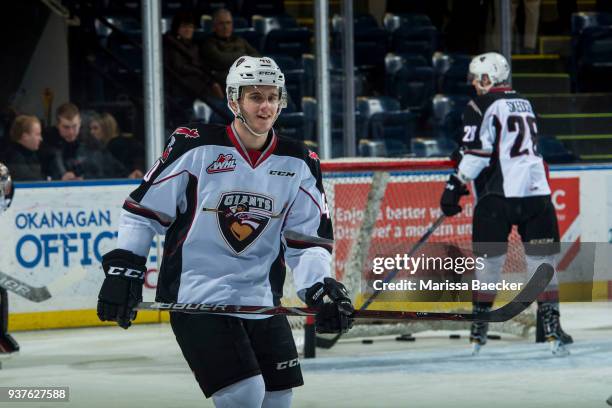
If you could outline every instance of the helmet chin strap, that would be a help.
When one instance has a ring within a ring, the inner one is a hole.
[[[249,125],[246,119],[241,112],[240,107],[240,106],[236,101],[237,109],[239,111],[235,112],[235,115],[238,120],[239,119],[248,130],[250,132],[257,137],[263,137],[267,136],[268,132],[268,131],[261,133],[255,132]],[[274,119],[274,123],[280,114],[282,108],[279,107]]]

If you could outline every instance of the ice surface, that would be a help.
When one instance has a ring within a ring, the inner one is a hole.
[[[495,407],[603,407],[607,398],[612,394],[612,303],[562,305],[562,325],[575,339],[570,356],[565,358],[553,357],[545,344],[535,344],[533,340],[502,334],[502,341],[491,340],[482,350],[480,356],[472,358],[465,331],[460,340],[450,340],[447,332],[427,332],[415,334],[416,342],[396,342],[393,337],[375,338],[373,345],[364,344],[358,339],[342,341],[331,350],[318,350],[318,359],[301,361],[306,385],[295,389],[293,407]],[[13,333],[21,346],[21,352],[12,358],[3,360],[0,375],[0,386],[70,386],[70,401],[66,403],[20,403],[14,404],[0,403],[1,407],[96,407],[111,408],[134,407],[152,408],[163,407],[212,407],[212,401],[204,399],[183,358],[168,324],[135,326],[126,331],[115,327],[110,327]]]

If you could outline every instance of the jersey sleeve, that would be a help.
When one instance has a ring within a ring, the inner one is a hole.
[[[298,294],[318,282],[322,282],[324,278],[331,276],[331,268],[333,245],[333,233],[331,221],[323,187],[319,160],[307,158],[308,168],[305,176],[302,180],[297,194],[288,212],[283,229],[283,237],[286,245],[285,258],[287,265],[292,269],[296,290]]]
[[[463,117],[463,136],[461,142],[461,149],[463,156],[458,167],[458,172],[463,180],[467,179],[472,180],[479,175],[481,171],[489,165],[493,150],[493,138],[491,134],[491,130],[487,119],[476,102],[473,100],[467,104]]]
[[[162,155],[144,177],[142,183],[125,200],[119,223],[118,248],[129,250],[138,255],[144,256],[148,254],[152,239],[155,234],[164,234],[176,218],[179,213],[184,212],[187,206],[186,197],[186,187],[190,176],[189,165],[192,159],[190,151],[185,149],[185,142],[179,139],[181,136],[171,136]]]

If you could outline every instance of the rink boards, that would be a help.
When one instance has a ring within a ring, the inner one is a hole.
[[[0,229],[3,233],[0,270],[34,287],[46,286],[51,294],[51,298],[39,303],[30,302],[13,294],[10,295],[10,330],[20,330],[101,325],[95,315],[97,294],[103,279],[100,263],[101,255],[114,247],[119,217],[123,200],[139,183],[127,180],[111,180],[62,183],[17,183],[14,204],[0,219]],[[595,242],[605,246],[612,242],[612,166],[557,166],[552,168],[553,199],[563,228],[563,240],[569,242]],[[561,279],[561,294],[584,290],[585,283],[592,292],[593,300],[609,300],[612,296],[612,276],[607,267],[612,259],[611,251],[601,250],[595,254],[595,273],[591,287],[589,282],[565,282]],[[154,299],[158,263],[161,259],[161,246],[159,237],[153,243],[148,259],[148,269],[143,296],[145,301]],[[151,322],[164,321],[165,317],[156,312],[139,312],[138,322]],[[389,307],[397,308],[402,305],[394,301]],[[426,309],[433,306],[420,305]]]

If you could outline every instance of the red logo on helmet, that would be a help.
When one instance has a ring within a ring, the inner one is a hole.
[[[173,132],[173,136],[175,134],[181,134],[185,136],[187,138],[196,138],[200,137],[200,136],[197,129],[192,129],[185,127],[179,127]]]

